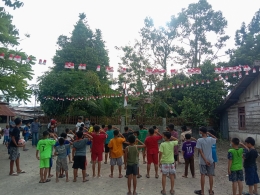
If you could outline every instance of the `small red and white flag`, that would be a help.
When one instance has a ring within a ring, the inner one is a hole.
[[[29,56],[26,60],[27,63],[31,61],[31,58]]]
[[[171,75],[174,76],[172,75],[178,74],[178,70],[174,69],[169,70],[171,71]]]
[[[42,63],[42,59],[40,59],[39,62],[40,66]]]
[[[106,72],[111,73],[115,72],[114,71],[113,67],[107,66],[106,68]]]
[[[15,61],[20,62],[21,62],[21,56],[16,55],[14,58]]]
[[[74,69],[74,63],[70,62],[66,62],[65,64],[65,68],[72,69]]]
[[[9,55],[9,60],[13,60],[14,55],[12,54]]]
[[[46,65],[47,61],[45,59],[43,62],[43,65]]]
[[[100,71],[100,65],[98,65],[96,71]]]
[[[81,70],[86,70],[86,64],[79,64],[78,69]]]
[[[0,56],[1,59],[4,59],[5,54],[3,53],[1,53]]]

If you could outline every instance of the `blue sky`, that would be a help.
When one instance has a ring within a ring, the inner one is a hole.
[[[106,42],[107,49],[109,50],[110,66],[116,66],[120,62],[118,57],[119,53],[113,48],[116,46],[122,46],[131,42],[138,37],[138,32],[143,25],[143,21],[146,16],[151,16],[154,20],[156,26],[162,26],[169,20],[171,15],[176,15],[182,8],[186,7],[191,3],[198,2],[193,0],[184,0],[180,1],[172,0],[137,0],[126,1],[124,0],[73,0],[21,0],[25,3],[22,8],[14,10],[6,8],[14,17],[13,22],[19,30],[22,39],[24,33],[29,33],[32,37],[22,41],[19,47],[29,54],[36,56],[37,59],[47,59],[47,66],[35,65],[33,68],[35,74],[34,78],[29,84],[36,83],[36,78],[41,75],[45,71],[47,71],[49,66],[53,66],[51,58],[54,56],[56,48],[56,42],[59,35],[70,35],[78,18],[79,13],[86,12],[88,23],[92,29],[98,28],[102,30],[103,38]],[[234,39],[235,31],[240,27],[242,22],[249,23],[255,13],[260,7],[260,1],[256,0],[207,0],[212,5],[214,10],[221,10],[228,23],[228,27],[225,32],[231,36],[226,48],[222,50],[222,54],[226,49],[234,46]],[[4,3],[1,0],[0,5]]]

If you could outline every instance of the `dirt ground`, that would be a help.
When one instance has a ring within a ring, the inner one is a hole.
[[[23,195],[32,194],[39,195],[48,193],[53,195],[66,193],[67,194],[74,194],[105,195],[109,194],[120,195],[125,195],[127,191],[127,182],[126,178],[117,179],[118,171],[116,166],[113,179],[109,178],[110,166],[103,164],[101,169],[102,178],[91,178],[91,168],[89,163],[87,171],[90,175],[89,182],[83,183],[82,178],[80,173],[77,183],[72,182],[72,164],[69,165],[69,176],[70,182],[66,183],[64,179],[60,179],[60,183],[55,183],[55,178],[52,178],[51,182],[43,184],[39,184],[39,162],[35,156],[35,148],[32,148],[30,140],[27,144],[28,151],[21,151],[21,157],[20,162],[21,168],[27,172],[18,176],[8,176],[9,170],[9,162],[6,147],[2,143],[2,138],[0,142],[0,195],[9,194],[18,194],[22,193]],[[216,165],[214,184],[214,190],[216,195],[227,195],[231,194],[231,184],[228,180],[227,173],[227,162],[226,157],[229,146],[229,142],[219,142],[217,146],[219,161]],[[200,184],[198,164],[198,157],[196,156],[195,168],[196,170],[196,179],[191,178],[190,172],[187,179],[181,177],[184,171],[184,164],[179,165],[177,168],[177,178],[175,181],[175,195],[192,195],[194,190],[200,189]],[[159,179],[154,178],[154,170],[151,171],[151,178],[149,179],[145,178],[146,170],[146,166],[140,160],[140,172],[143,177],[138,179],[137,188],[138,195],[153,195],[160,194],[161,188],[161,174]],[[167,194],[169,194],[170,187],[170,183],[168,180],[167,187]],[[55,174],[55,162],[52,170],[52,174]],[[90,159],[90,154],[88,149],[87,158]],[[208,180],[206,183],[206,191],[208,188]],[[248,189],[244,186],[246,191]]]

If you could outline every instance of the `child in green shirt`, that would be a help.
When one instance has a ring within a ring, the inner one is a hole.
[[[145,129],[143,125],[139,125],[140,131],[139,129],[139,134],[138,139],[142,142],[144,143],[146,138],[148,134],[148,130],[146,128]],[[141,148],[141,149],[143,156],[143,164],[146,164],[146,159],[145,161],[146,155],[146,150],[143,148]]]
[[[228,150],[228,169],[229,181],[233,182],[232,183],[232,187],[233,195],[237,195],[237,185],[238,187],[239,195],[242,195],[243,187],[243,183],[242,183],[244,179],[243,172],[243,148],[239,148],[239,146],[240,142],[238,138],[233,138],[231,142],[231,146],[232,148]]]
[[[46,179],[47,175],[47,174],[49,171],[50,163],[50,159],[52,155],[52,147],[55,145],[56,141],[57,140],[52,140],[48,139],[49,137],[50,136],[56,139],[58,138],[52,133],[47,132],[49,131],[44,131],[43,134],[43,139],[39,141],[37,145],[36,156],[37,159],[40,160],[40,179],[39,183],[45,183],[50,181],[50,179]],[[40,152],[40,158],[39,155],[39,150]]]

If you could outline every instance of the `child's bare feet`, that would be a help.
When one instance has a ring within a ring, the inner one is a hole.
[[[69,179],[67,177],[66,182],[69,182]]]
[[[57,179],[56,177],[56,183],[60,182],[59,181],[58,177]]]
[[[113,178],[113,174],[110,174],[109,177],[112,178]]]
[[[123,175],[121,174],[120,173],[119,178],[123,178]]]
[[[127,195],[132,195],[132,192],[128,192]]]
[[[95,174],[91,177],[95,178],[97,176]]]
[[[54,176],[51,174],[47,177],[50,178]]]

